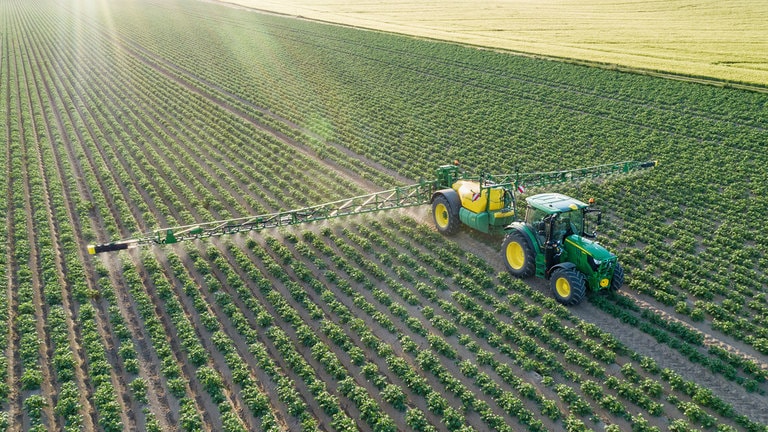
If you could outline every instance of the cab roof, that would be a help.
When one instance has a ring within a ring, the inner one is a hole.
[[[536,195],[526,198],[527,205],[545,212],[548,214],[560,213],[584,208],[589,206],[586,203],[559,193],[546,193]]]

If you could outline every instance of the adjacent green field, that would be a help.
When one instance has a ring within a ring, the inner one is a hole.
[[[0,256],[0,327],[7,329],[0,338],[0,430],[296,431],[497,430],[768,431],[768,236],[764,228],[768,211],[768,95],[598,69],[258,13],[192,0],[0,0],[0,210],[6,217],[0,228],[4,251]],[[431,176],[435,166],[457,159],[471,172],[542,171],[633,159],[658,159],[659,166],[642,174],[547,189],[581,198],[595,197],[605,212],[601,241],[620,255],[628,281],[617,295],[593,296],[574,309],[556,304],[543,281],[511,279],[498,256],[500,240],[463,231],[452,239],[436,234],[427,211],[393,213],[93,257],[84,246],[124,238],[158,228],[289,209],[354,196]]]
[[[704,0],[689,1],[683,0],[660,1],[572,0],[562,1],[544,0],[508,1],[504,0],[482,1],[452,0],[384,1],[356,0],[343,2],[322,0],[232,0],[223,2],[306,18],[392,32],[569,59],[584,60],[606,64],[764,85],[768,84],[768,11],[763,0],[743,0],[723,2]]]

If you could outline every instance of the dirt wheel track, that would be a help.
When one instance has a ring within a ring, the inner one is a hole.
[[[713,335],[711,327],[703,324],[690,321],[684,317],[678,318],[673,309],[660,303],[646,295],[629,291],[625,285],[625,290],[618,293],[631,299],[642,308],[650,310],[662,316],[665,320],[677,323],[691,330],[703,334],[703,347],[716,346],[747,360],[753,361],[763,370],[768,370],[768,358],[760,353],[752,346],[725,334]]]
[[[124,168],[126,167],[126,163],[123,155],[117,154],[117,159]],[[104,158],[104,151],[97,143],[97,147],[96,147],[99,157]],[[126,189],[118,182],[114,182],[120,186],[121,193],[123,196],[127,196]],[[91,157],[90,150],[86,150],[87,157],[90,161]],[[93,136],[93,132],[88,125],[88,132]],[[133,212],[134,210],[134,215],[138,215],[138,213],[135,213],[135,208],[131,205]],[[159,213],[155,210],[153,213],[157,215]],[[133,181],[136,182],[136,178],[133,178]]]
[[[653,358],[669,358],[669,351],[675,351],[668,348],[660,347],[655,340],[639,331],[627,326],[623,326],[622,330],[616,335],[623,343],[625,338],[634,342],[626,344],[630,349]],[[595,323],[604,330],[611,332],[616,332],[616,325],[618,321],[592,306],[585,304],[575,309],[573,313],[586,321]],[[498,253],[476,239],[463,233],[461,239],[467,250],[474,252],[483,257],[497,269],[503,271],[503,263]],[[691,363],[683,358],[677,362],[670,361],[669,367],[680,372],[689,379],[705,373],[712,375],[704,368],[695,368],[688,374],[683,373],[686,367],[692,367]],[[178,82],[181,81],[166,68],[172,68],[175,73],[185,73],[176,67],[168,64],[160,66],[154,57],[152,60],[144,59],[145,63]],[[246,115],[227,105],[209,94],[182,82],[184,85],[216,103],[221,107],[242,117]],[[746,406],[741,402],[748,399],[743,391],[727,397],[720,398],[734,406]],[[721,377],[714,376],[712,384],[718,383],[716,395],[726,391],[734,385]],[[528,283],[545,293],[549,293],[548,287],[540,281]],[[144,55],[152,55],[139,46],[133,46]],[[359,176],[352,174],[353,178],[359,182]],[[302,145],[291,141],[293,147]],[[289,139],[280,133],[281,140]],[[360,160],[365,159],[358,155],[354,158]],[[430,225],[432,221],[422,221]],[[373,190],[369,183],[367,189]],[[272,134],[277,132],[266,129]],[[217,90],[223,91],[219,88],[214,86]],[[351,153],[348,149],[344,153]],[[677,357],[682,357],[676,352]],[[370,160],[364,162],[370,164]],[[247,118],[250,122],[254,120]]]
[[[749,394],[742,388],[718,375],[713,375],[705,368],[692,363],[679,353],[665,345],[658,344],[652,337],[632,327],[622,324],[590,303],[586,302],[570,309],[574,315],[614,335],[631,350],[656,359],[661,367],[669,367],[689,379],[713,390],[717,396],[733,406],[739,412],[745,411],[751,418],[768,424],[768,417],[763,411],[768,402],[764,395]],[[221,87],[197,77],[150,52],[127,38],[123,38],[120,43],[122,48],[144,64],[191,92],[200,96],[230,113],[269,133],[286,145],[311,158],[319,164],[341,172],[342,177],[353,181],[361,187],[371,191],[382,189],[377,185],[363,179],[357,173],[341,168],[331,161],[319,160],[313,150],[282,133],[262,124],[239,105],[230,104],[225,98],[234,98],[251,109],[269,116],[293,129],[316,138],[320,138],[307,130],[229,93]],[[109,205],[109,210],[119,225],[121,234],[130,235],[122,224],[121,215],[116,204],[121,201],[130,202],[133,189],[150,204],[152,214],[160,221],[167,222],[164,216],[152,202],[148,194],[140,185],[137,174],[150,178],[150,182],[157,190],[162,183],[169,184],[174,193],[180,191],[173,186],[170,175],[164,174],[157,178],[152,177],[150,171],[141,169],[140,173],[132,173],[130,161],[135,161],[131,153],[117,151],[111,152],[110,148],[119,146],[119,142],[110,140],[106,143],[100,143],[94,139],[95,147],[83,146],[84,160],[80,162],[72,149],[73,143],[68,142],[67,154],[72,165],[83,164],[77,168],[82,174],[82,169],[89,169],[98,174],[98,162],[104,160],[108,169],[110,164],[115,164],[112,168],[129,172],[132,184],[125,186],[115,174],[111,173],[111,182],[105,182],[97,175],[99,187]],[[175,402],[169,402],[165,394],[166,388],[162,378],[158,378],[156,367],[158,360],[151,346],[145,339],[146,331],[136,312],[137,306],[125,289],[125,282],[119,275],[120,270],[118,262],[105,260],[111,268],[110,277],[116,285],[122,285],[122,290],[119,294],[121,311],[129,323],[132,333],[138,337],[137,345],[140,349],[139,355],[142,359],[142,374],[151,376],[150,383],[154,391],[150,391],[151,404],[166,415],[161,419],[166,427],[176,424],[174,416],[178,415],[178,408]],[[134,425],[141,424],[141,419],[137,419],[133,416],[141,416],[136,411],[137,406],[128,392],[125,379],[128,375],[123,370],[112,339],[113,331],[108,323],[107,303],[98,301],[99,329],[108,346],[110,361],[115,361],[117,365],[112,378],[120,392],[123,406],[123,418]],[[504,271],[504,265],[498,251],[498,246],[493,247],[487,239],[462,232],[456,238],[464,250],[474,253],[487,261],[499,272]],[[68,113],[70,125],[79,117],[86,126],[85,130],[76,130],[79,140],[83,142],[82,132],[93,138],[105,133],[98,121],[88,120],[89,112],[76,106],[75,114]],[[334,143],[327,143],[351,159],[363,164],[380,169],[394,178],[407,183],[414,183],[380,165]],[[238,346],[238,351],[253,368],[254,361],[246,352],[244,341],[231,326],[227,321],[218,305],[211,304],[226,329]],[[750,350],[730,339],[706,334],[705,343],[719,346],[749,356]],[[164,327],[167,333],[173,327],[162,310],[162,303],[152,289],[148,276],[142,273],[144,287],[149,291],[158,316],[162,317]],[[676,319],[668,310],[640,296],[626,292],[622,294],[629,296],[643,307],[664,314],[669,319]],[[218,199],[223,199],[225,194],[233,194],[233,189],[227,183],[216,184],[201,182],[203,188],[214,195]],[[11,382],[17,382],[20,375],[20,364],[14,361],[12,347],[18,344],[18,334],[14,335],[11,328],[11,347],[9,347],[9,365],[11,365]],[[155,133],[161,130],[172,137],[178,145],[183,147],[183,134],[188,132],[178,130],[174,132],[162,125],[155,127],[149,122],[143,125],[150,127],[150,133]],[[193,386],[187,390],[192,392],[199,409],[208,412],[211,408],[207,395],[198,387]],[[175,287],[185,307],[185,312],[196,327],[200,328],[200,317],[181,293],[177,283]],[[69,89],[55,88],[61,99],[87,101],[87,97],[80,89],[71,94]],[[400,325],[396,318],[385,309],[381,309],[375,300],[368,298],[371,302],[379,307],[379,311],[391,318],[397,325],[399,330],[424,344],[424,340]],[[193,156],[204,170],[224,169],[218,161],[204,161],[197,156]],[[549,290],[546,282],[539,280],[527,280],[528,285],[549,296]],[[132,216],[143,229],[147,228],[142,218],[142,214],[135,204],[128,204]],[[318,376],[324,379],[328,378],[317,364],[312,362],[308,353],[299,346],[299,351],[318,372]],[[312,406],[314,400],[305,389],[300,389],[304,398],[309,398],[310,409],[317,418],[323,417],[317,411],[320,407]],[[99,219],[94,225],[100,238],[107,238],[104,221]],[[177,357],[186,368],[185,373],[191,381],[195,381],[194,374],[189,368],[188,362],[183,355]],[[21,399],[19,395],[13,395],[17,398],[11,406],[11,414],[15,408],[20,418],[23,414],[21,410]],[[78,337],[76,328],[69,326],[71,342],[76,346]],[[199,214],[188,201],[182,199],[182,204],[198,218]],[[176,338],[169,332],[175,353],[181,352]],[[202,336],[202,342],[208,351],[212,350],[209,336]],[[59,248],[58,253],[58,269],[60,277],[65,268],[61,263],[61,252]],[[79,191],[82,197],[88,197],[87,186],[81,182]],[[25,263],[14,263],[9,251],[9,269],[14,269]],[[162,202],[171,208],[173,216],[178,219],[179,215],[178,209],[174,209],[168,200]],[[340,359],[345,356],[334,345],[326,342]],[[76,225],[74,208],[68,207],[69,219]],[[65,128],[60,113],[56,110],[59,128],[63,132]],[[224,366],[224,379],[231,385],[231,375]],[[112,196],[108,184],[117,184],[118,192]],[[70,322],[76,308],[67,301],[67,308],[70,312]],[[211,423],[211,419],[206,417],[204,421],[209,429],[220,425]],[[472,425],[479,427],[485,426],[476,418],[470,418]],[[141,261],[135,253],[132,257],[136,266],[142,268]],[[431,220],[425,220],[423,213],[416,219],[431,226]],[[28,224],[32,223],[30,206],[26,205]],[[10,218],[7,223],[10,236],[15,228]],[[110,93],[113,103],[120,99],[120,93]],[[163,156],[162,161],[173,167],[173,161],[167,156]],[[284,325],[280,327],[296,340],[290,328]],[[97,282],[91,276],[88,280],[89,287],[93,288]],[[285,287],[276,284],[283,294],[290,300]],[[214,362],[218,367],[224,363],[214,354]],[[232,260],[225,248],[219,246],[231,264]],[[271,346],[270,354],[279,359],[275,347]],[[120,119],[119,126],[124,129],[130,124]],[[453,346],[459,349],[462,355],[470,356],[462,347]],[[152,144],[154,152],[164,155],[156,145]],[[192,264],[187,260],[185,264],[192,274]],[[155,252],[155,258],[163,258],[163,252]],[[113,108],[107,108],[105,113],[114,115]],[[55,230],[55,222],[52,222],[49,210],[49,222]],[[12,317],[17,311],[11,302]],[[252,418],[247,423],[250,427],[256,423]],[[13,272],[9,272],[9,281],[13,282]],[[765,366],[759,355],[754,358]],[[26,180],[27,195],[29,195],[29,182]],[[368,319],[370,326],[377,326],[372,320]],[[9,185],[14,184],[9,172]],[[222,276],[216,275],[220,282],[224,283]],[[144,152],[143,157],[148,158],[151,154]],[[194,274],[195,279],[199,282],[199,274]],[[189,82],[202,83],[198,87]],[[79,259],[85,259],[81,250]],[[93,275],[93,266],[87,269]],[[348,412],[355,414],[353,406]],[[82,230],[76,227],[79,237]],[[348,304],[349,308],[354,308],[354,304]],[[392,375],[388,377],[393,380],[397,378]],[[230,207],[226,207],[229,212],[234,210]],[[159,112],[155,111],[153,115],[159,116]],[[241,199],[239,203],[247,208]],[[296,303],[291,301],[292,306],[296,307]],[[48,89],[49,99],[52,91]],[[316,277],[321,278],[321,274],[317,273]],[[58,171],[61,178],[61,166]],[[50,346],[46,352],[50,355]],[[86,382],[82,381],[83,386],[87,386]],[[33,245],[32,238],[30,233],[30,241]],[[37,295],[40,300],[40,289]],[[209,301],[212,297],[206,294]],[[41,300],[41,308],[45,307]],[[104,32],[100,27],[97,31]],[[11,187],[8,192],[10,199]],[[170,270],[165,266],[166,273]],[[348,406],[348,400],[343,403]],[[40,284],[38,279],[37,288]]]
[[[206,410],[198,408],[202,414],[203,422],[211,431],[217,428],[210,426],[216,424],[209,413],[213,412],[217,409],[211,405],[210,399],[207,395],[199,386],[199,384],[189,369],[187,362],[180,362],[185,375],[189,380],[191,393],[196,404],[200,407],[205,406]],[[147,231],[150,229],[142,222],[141,214],[132,200],[127,185],[123,184],[119,179],[115,178],[115,171],[113,168],[110,172],[110,176],[114,176],[112,180],[118,187],[122,196],[123,201],[128,203],[134,218],[137,222],[140,229]],[[92,141],[96,146],[96,150],[100,159],[106,161],[112,160],[107,155],[106,150],[99,142],[89,122],[85,122],[86,126],[86,130],[90,135]],[[166,315],[161,313],[163,309],[156,306],[155,313],[160,317],[167,334],[172,335],[175,333],[169,331],[169,322],[165,319],[161,319]],[[91,168],[94,169],[92,158],[91,150],[84,147],[86,158],[91,164]],[[143,325],[139,325],[140,321],[135,315],[130,317],[127,321],[138,326],[143,329]],[[127,309],[130,313],[135,314],[138,307],[130,300],[129,303],[133,307]],[[117,156],[118,163],[124,164],[120,168],[126,170],[125,160],[121,156]],[[149,279],[144,272],[142,278],[145,288],[149,286]],[[75,111],[79,114],[82,119],[88,118],[78,106]],[[133,256],[134,262],[138,268],[143,268],[138,257]],[[149,203],[151,201],[142,188],[137,188]],[[113,210],[113,216],[117,222],[121,220],[118,212]],[[121,294],[123,300],[131,298],[130,293],[125,292]],[[121,290],[125,289],[125,281],[117,286]],[[179,348],[178,342],[174,343],[172,338],[171,344]],[[107,190],[102,183],[102,191],[106,194]],[[123,236],[131,235],[123,229]],[[136,180],[131,172],[131,176],[135,186]],[[158,394],[163,395],[168,392],[161,390]],[[158,210],[154,208],[154,214],[159,214]],[[74,98],[74,95],[68,94],[69,98]],[[150,297],[154,297],[157,302],[156,295],[150,295]],[[79,141],[84,142],[81,136]],[[116,264],[109,266],[115,268]],[[182,351],[175,351],[178,353]]]
[[[217,370],[221,371],[225,381],[225,388],[233,388],[237,387],[232,383],[232,375],[219,352],[214,348],[207,332],[200,332],[201,340],[203,345],[212,356]],[[256,421],[244,405],[238,392],[226,392],[229,400],[234,405],[236,412],[240,412],[249,427],[253,428]],[[177,294],[185,308],[185,314],[194,323],[196,328],[203,328],[198,314],[193,312],[194,308],[187,297],[180,294],[182,288],[175,284]],[[151,179],[150,183],[159,190],[158,182],[163,181],[167,184],[175,184],[167,177],[165,172],[160,172],[160,177],[156,178],[142,168],[142,172],[146,177]],[[118,153],[117,158],[126,169],[135,184],[139,183],[134,172],[128,169],[129,165],[128,160],[132,155]],[[198,220],[203,219],[181,193],[177,193],[185,209],[189,209]],[[149,207],[163,225],[170,225],[163,214],[148,200]],[[173,217],[180,221],[181,217],[178,209],[170,202],[164,201],[170,210]],[[216,196],[222,200],[221,194],[209,183],[202,187],[209,192],[212,188]],[[173,273],[167,265],[167,261],[161,259],[166,275]],[[154,125],[145,122],[144,126],[148,127],[150,131],[154,131]],[[172,166],[172,162],[163,155],[165,162]],[[120,120],[120,126],[126,127],[126,121]],[[164,153],[152,145],[159,154]],[[143,155],[148,158],[153,159],[148,154]],[[149,137],[144,137],[150,142]],[[191,179],[184,179],[191,182]]]
[[[572,313],[585,321],[595,324],[604,331],[612,333],[618,340],[637,353],[654,359],[661,369],[668,368],[678,373],[687,380],[695,382],[705,388],[712,390],[713,394],[732,406],[736,412],[743,414],[756,421],[768,424],[768,412],[764,411],[768,403],[768,398],[764,395],[747,392],[745,388],[733,382],[718,374],[714,374],[707,368],[702,365],[692,362],[683,356],[677,351],[664,344],[660,344],[656,339],[634,327],[626,324],[602,311],[588,302],[584,302],[578,306],[570,309]],[[540,289],[538,284],[530,284]],[[628,296],[632,293],[623,293]]]
[[[617,338],[627,345],[630,349],[653,358],[663,358],[668,356],[667,350],[659,346],[652,338],[634,334],[636,332],[641,332],[622,326],[620,330],[616,330],[616,320],[593,307],[585,304],[574,314],[587,321],[595,323],[604,330],[617,334]],[[459,234],[466,250],[474,252],[488,260],[498,271],[503,271],[503,263],[499,257],[498,252],[479,241],[465,234]],[[725,401],[736,407],[744,406],[741,395],[721,395],[720,392],[727,392],[727,388],[734,386],[726,381],[720,383],[726,386],[720,385],[716,394]],[[669,364],[682,373],[685,368],[692,365],[687,360],[683,359],[679,362]],[[538,286],[534,283],[530,284],[544,293],[548,293],[548,288],[544,286]],[[688,377],[696,376],[705,369],[701,368],[687,375]],[[242,114],[230,107],[227,109],[241,116]],[[153,67],[158,68],[157,63],[150,63]],[[228,107],[218,102],[224,108]],[[583,309],[589,312],[579,312]],[[359,176],[353,175],[356,179]],[[426,222],[431,224],[431,220]],[[204,92],[200,94],[205,96]]]

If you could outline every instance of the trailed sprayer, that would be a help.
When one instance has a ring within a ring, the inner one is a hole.
[[[435,227],[442,234],[453,235],[463,227],[503,238],[501,252],[507,270],[516,277],[525,278],[533,275],[549,280],[553,295],[561,304],[574,305],[580,302],[587,291],[618,290],[623,284],[624,272],[615,255],[595,241],[597,225],[601,222],[602,213],[590,204],[558,193],[543,193],[527,197],[525,215],[518,214],[517,200],[527,187],[542,187],[628,173],[657,166],[655,161],[629,161],[562,171],[492,175],[469,175],[457,163],[438,167],[432,180],[423,180],[419,183],[309,207],[260,215],[155,230],[147,234],[115,242],[88,245],[89,255],[154,244],[161,245],[283,226],[294,225],[352,215],[431,204]]]

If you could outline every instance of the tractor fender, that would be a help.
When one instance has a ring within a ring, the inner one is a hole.
[[[515,230],[523,234],[524,238],[528,239],[530,245],[533,250],[537,251],[540,249],[538,240],[535,235],[531,228],[525,222],[517,221],[512,223],[504,228],[505,234]]]
[[[435,199],[439,196],[444,196],[453,210],[458,213],[459,209],[461,209],[461,202],[460,198],[458,194],[455,190],[450,188],[439,190],[433,193],[429,203],[433,203]]]
[[[550,268],[547,273],[547,278],[549,278],[555,270],[560,269],[571,269],[576,268],[576,264],[571,262],[564,262],[555,265]]]

